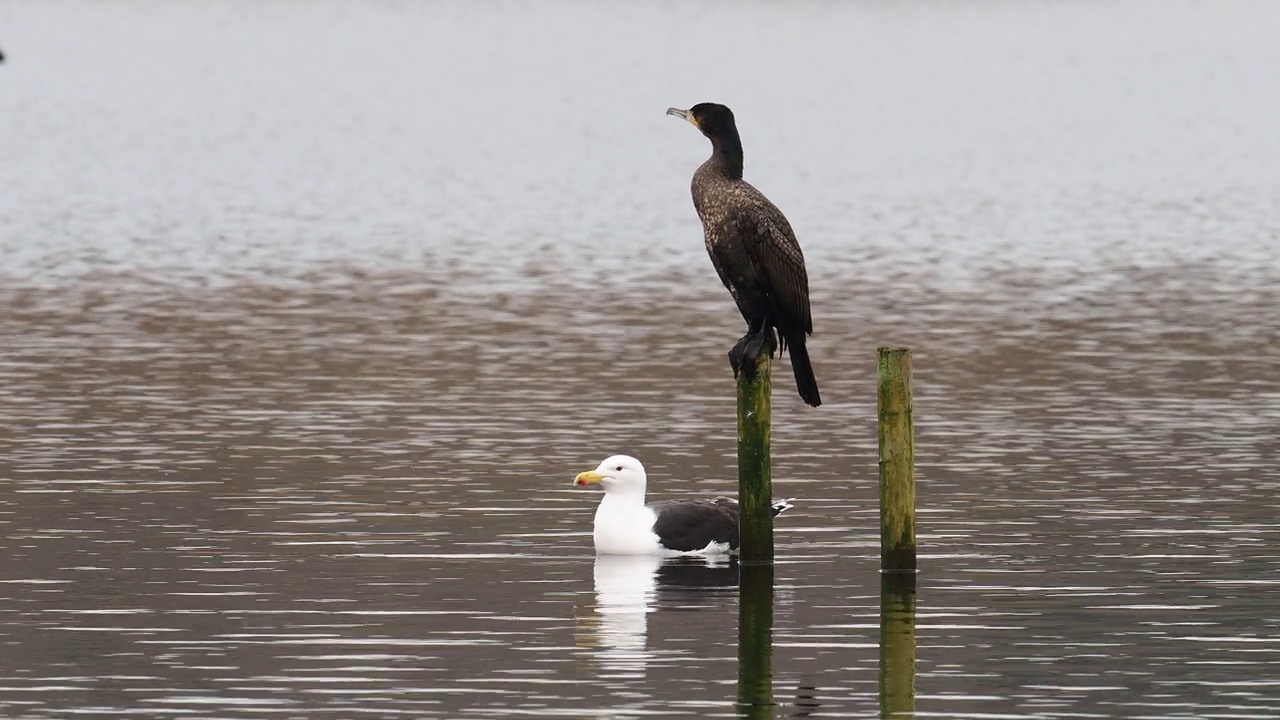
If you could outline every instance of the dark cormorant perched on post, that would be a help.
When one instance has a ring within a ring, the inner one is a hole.
[[[703,225],[706,247],[719,276],[730,292],[747,323],[749,331],[728,353],[736,377],[740,369],[750,374],[760,352],[773,352],[775,328],[782,348],[789,352],[799,394],[807,404],[816,407],[822,402],[805,343],[806,336],[813,333],[807,277],[802,251],[784,214],[758,190],[743,179],[743,149],[731,109],[721,104],[701,103],[686,111],[671,107],[666,113],[688,120],[713,142],[713,155],[696,170],[692,182],[693,202]]]

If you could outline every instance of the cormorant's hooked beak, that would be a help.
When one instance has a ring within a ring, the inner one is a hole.
[[[698,122],[690,110],[684,110],[672,107],[667,110],[666,114],[680,118],[685,120],[697,127],[698,127]]]
[[[602,474],[594,470],[580,473],[576,476],[575,481],[576,486],[584,487],[589,484],[595,483],[599,483],[606,477]]]

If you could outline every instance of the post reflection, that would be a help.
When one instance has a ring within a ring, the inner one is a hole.
[[[881,718],[909,718],[914,716],[914,692],[916,641],[915,623],[916,607],[916,573],[883,573],[881,579],[880,647],[879,652],[879,697]]]
[[[774,566],[770,563],[742,565],[739,569],[738,704],[740,716],[750,718],[771,718],[773,713],[772,672],[771,665],[772,647],[773,594]]]

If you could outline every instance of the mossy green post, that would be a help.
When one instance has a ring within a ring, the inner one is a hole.
[[[773,565],[765,563],[739,565],[738,705],[740,716],[750,718],[773,718],[772,676],[771,670],[772,636]]]
[[[737,381],[738,467],[740,513],[739,531],[740,539],[739,558],[741,563],[771,563],[774,557],[770,451],[771,441],[771,400],[770,353],[762,352],[756,362],[754,373],[740,372]]]
[[[915,523],[915,492],[910,349],[883,347],[878,349],[878,418],[881,542],[881,571],[886,572],[913,572],[917,569]]]

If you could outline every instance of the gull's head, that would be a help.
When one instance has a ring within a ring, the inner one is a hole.
[[[582,487],[592,484],[598,484],[607,492],[622,491],[643,492],[646,484],[646,475],[643,465],[635,458],[624,455],[615,455],[603,460],[595,470],[579,473],[575,479],[575,485]]]

